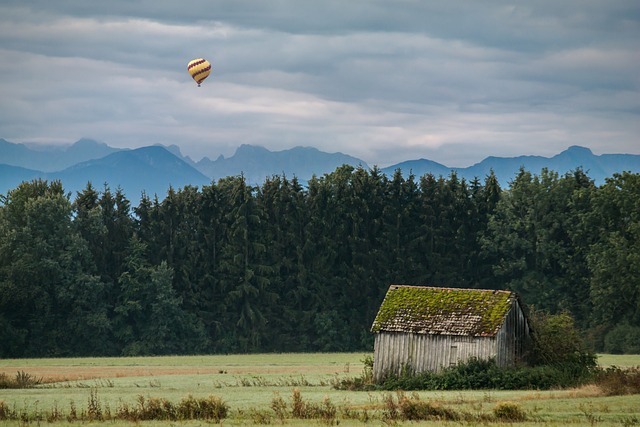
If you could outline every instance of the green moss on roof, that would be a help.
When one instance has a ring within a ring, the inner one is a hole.
[[[508,291],[424,287],[391,285],[375,319],[371,331],[376,332],[388,331],[401,332],[409,332],[427,334],[446,334],[457,335],[490,336],[495,335],[502,324],[516,295]]]

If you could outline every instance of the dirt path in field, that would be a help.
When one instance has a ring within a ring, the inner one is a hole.
[[[187,368],[173,367],[145,367],[133,366],[129,367],[125,366],[100,366],[96,367],[86,366],[16,366],[11,368],[3,367],[0,371],[10,377],[14,376],[18,372],[24,372],[36,378],[42,378],[43,382],[49,383],[50,382],[84,380],[102,378],[114,378],[144,376],[177,375],[206,374],[219,373],[219,370],[202,368],[186,367]]]
[[[298,366],[22,366],[18,364],[14,366],[0,366],[0,372],[5,374],[11,379],[19,372],[24,372],[47,383],[63,381],[72,381],[105,378],[116,378],[146,376],[181,375],[210,375],[214,374],[249,375],[279,374],[284,375],[321,374],[336,374],[336,366],[306,366],[302,368]]]

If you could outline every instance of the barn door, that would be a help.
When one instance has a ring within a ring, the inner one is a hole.
[[[458,361],[458,349],[457,345],[452,345],[450,348],[449,361],[449,365],[452,366],[456,365]]]

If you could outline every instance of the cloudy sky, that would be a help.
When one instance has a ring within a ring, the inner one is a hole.
[[[588,147],[595,153],[640,153],[640,3],[636,0],[429,1],[425,0],[108,0],[3,0],[0,4],[0,137],[10,141],[68,144],[86,136],[116,147],[136,147],[154,144],[176,144],[193,159],[232,155],[239,144],[257,144],[276,151],[302,145],[354,155],[372,165],[387,166],[406,159],[426,158],[457,167],[469,166],[490,155],[504,157],[526,154],[551,156],[574,144]],[[198,88],[185,69],[188,60],[203,56],[213,64],[213,74]]]

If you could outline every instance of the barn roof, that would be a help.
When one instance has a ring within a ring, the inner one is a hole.
[[[513,301],[516,297],[515,293],[508,291],[427,287],[396,285],[391,285],[383,301],[372,326],[372,332],[408,332],[422,334],[462,335],[467,336],[494,336],[504,321]]]

